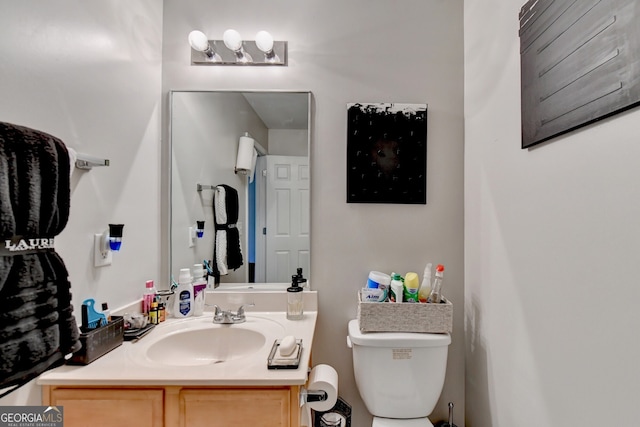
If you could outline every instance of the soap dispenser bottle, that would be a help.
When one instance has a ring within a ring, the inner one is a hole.
[[[292,282],[291,287],[287,288],[287,320],[301,320],[303,317],[303,289],[299,285],[298,278],[295,274],[292,278]]]
[[[300,267],[298,267],[297,270],[296,280],[299,285],[303,285],[301,286],[304,287],[307,281],[307,279],[303,277],[303,269]]]

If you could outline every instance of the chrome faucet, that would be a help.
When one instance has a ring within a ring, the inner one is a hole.
[[[214,305],[214,309],[213,324],[235,324],[242,323],[246,321],[245,310],[245,305],[241,305],[238,309],[236,314],[229,310],[225,310],[221,309],[218,305]],[[249,306],[254,306],[254,304],[250,302]]]

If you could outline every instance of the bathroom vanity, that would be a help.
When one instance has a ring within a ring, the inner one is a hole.
[[[277,426],[298,427],[300,416],[298,401],[299,386],[231,387],[227,386],[100,386],[64,385],[43,385],[43,405],[64,407],[64,427],[86,427],[90,421],[91,427],[114,426],[156,427],[167,426],[209,427],[222,426],[244,426],[273,427]]]
[[[234,308],[251,300],[256,306],[247,309],[245,322],[229,325],[213,325],[213,313],[206,312],[200,317],[167,320],[138,342],[127,342],[86,366],[65,365],[41,375],[37,382],[42,386],[42,405],[63,407],[65,427],[87,426],[186,427],[242,425],[300,427],[299,392],[306,382],[317,315],[317,292],[305,291],[304,319],[296,321],[288,320],[283,309],[286,304],[286,291],[207,293],[207,303]],[[267,369],[267,362],[274,342],[290,334],[303,342],[299,365],[297,369]]]

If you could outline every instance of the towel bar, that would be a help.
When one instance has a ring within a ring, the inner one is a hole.
[[[217,187],[213,185],[207,185],[197,184],[197,191],[200,192],[203,190],[213,190]]]
[[[78,153],[76,158],[75,167],[79,169],[90,170],[95,166],[109,166],[110,164],[109,159],[103,159],[82,154]]]

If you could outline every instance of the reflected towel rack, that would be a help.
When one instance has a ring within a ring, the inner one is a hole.
[[[79,169],[87,170],[91,170],[95,166],[109,166],[110,164],[109,159],[103,159],[83,154],[78,153],[75,163],[75,167]]]
[[[217,187],[213,185],[203,185],[198,183],[197,186],[197,191],[200,192],[203,190],[213,190]]]

